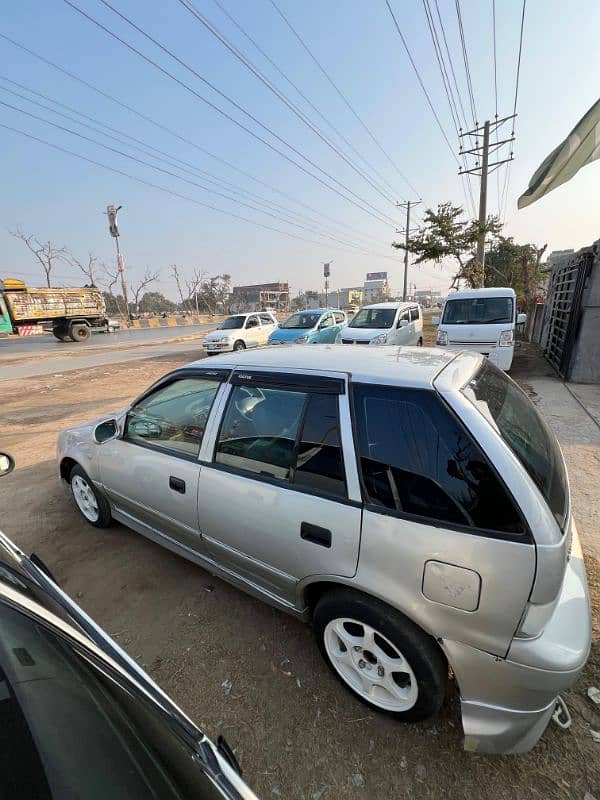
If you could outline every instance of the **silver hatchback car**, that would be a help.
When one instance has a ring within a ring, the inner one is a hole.
[[[118,415],[61,433],[58,444],[59,472],[85,519],[99,528],[117,520],[273,605],[311,622],[320,648],[333,673],[363,701],[406,722],[435,715],[444,701],[450,666],[459,686],[466,749],[485,752],[521,752],[534,746],[553,714],[558,694],[573,684],[589,655],[591,624],[586,575],[570,504],[568,481],[560,446],[522,390],[481,355],[416,348],[315,347],[277,348],[195,362],[164,377]]]

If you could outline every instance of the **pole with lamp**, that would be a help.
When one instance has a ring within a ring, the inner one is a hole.
[[[109,231],[111,235],[115,240],[117,256],[117,266],[121,279],[122,292],[125,304],[128,325],[131,325],[131,316],[127,293],[127,286],[125,278],[125,270],[124,259],[120,251],[119,242],[120,233],[118,228],[117,217],[117,213],[122,207],[120,204],[117,208],[113,205],[107,205],[107,213],[109,225]]]
[[[329,286],[330,268],[330,264],[333,262],[323,263],[324,284],[325,292],[325,308],[328,308],[328,294]]]

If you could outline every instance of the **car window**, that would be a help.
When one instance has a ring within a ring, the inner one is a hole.
[[[257,316],[255,315],[248,317],[245,326],[246,329],[258,327],[260,326],[259,320]]]
[[[124,438],[132,442],[188,456],[197,457],[212,404],[220,383],[216,381],[202,378],[182,378],[160,388],[137,403],[127,415]]]
[[[320,322],[320,328],[326,328],[332,326],[333,322],[332,315],[330,314],[326,314],[328,315],[323,316]]]
[[[234,386],[232,390],[219,435],[214,460],[220,464],[235,467],[281,480],[289,480],[294,457],[294,447],[307,394],[303,392],[245,386]]]
[[[343,313],[341,312],[334,312],[334,315],[336,324],[339,324],[344,322],[345,321],[345,317]]]
[[[411,321],[419,320],[420,316],[420,311],[418,306],[417,306],[410,308]]]
[[[338,420],[338,400],[337,395],[315,394],[310,397],[304,418],[303,427],[299,442],[293,480],[293,484],[341,497],[346,497],[345,480]]]
[[[397,327],[401,321],[404,320],[410,322],[410,312],[408,309],[399,314],[398,318]]]
[[[433,391],[355,384],[353,391],[361,472],[369,503],[409,515],[437,520],[445,523],[513,534],[524,534],[523,524],[510,498],[479,448]]]
[[[0,710],[1,714],[0,743],[1,797],[6,798],[35,798],[39,800],[63,800],[67,798],[110,798],[114,800],[144,800],[161,797],[165,800],[216,800],[223,796],[206,773],[196,749],[174,730],[166,715],[145,699],[128,680],[104,667],[99,669],[92,659],[82,654],[63,637],[19,611],[0,602]]]
[[[564,463],[556,437],[546,425],[535,407],[521,389],[500,370],[486,360],[472,380],[463,389],[464,394],[500,434],[524,467],[541,492],[559,525],[563,528],[567,512],[568,484]]]
[[[268,314],[264,313],[259,315],[260,319],[264,326],[265,325],[271,325],[275,324],[273,318]]]

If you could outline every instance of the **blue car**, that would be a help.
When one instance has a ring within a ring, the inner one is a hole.
[[[347,323],[347,317],[344,311],[329,309],[317,309],[301,311],[294,313],[271,334],[268,341],[269,345],[292,343],[304,344],[309,343],[335,343],[337,334]]]

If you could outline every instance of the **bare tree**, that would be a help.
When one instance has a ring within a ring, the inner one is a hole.
[[[99,275],[102,271],[106,272],[106,267],[103,262],[98,259],[92,252],[88,252],[87,258],[83,261],[77,258],[72,252],[68,252],[67,259],[71,265],[78,267],[87,279],[90,285],[94,286],[98,286]]]
[[[64,262],[69,263],[67,247],[56,247],[50,241],[44,242],[40,242],[36,236],[32,234],[27,234],[18,227],[13,231],[8,231],[12,236],[22,241],[34,256],[42,267],[46,278],[47,287],[51,288],[51,274],[56,262]]]
[[[196,268],[192,275],[191,280],[185,280],[186,287],[188,295],[188,303],[194,302],[196,314],[199,315],[199,293],[206,276],[206,273]]]
[[[103,262],[102,266],[105,280],[103,285],[105,286],[107,294],[114,300],[114,304],[117,309],[119,314],[125,319],[128,319],[127,311],[124,307],[124,297],[114,294],[114,288],[120,279],[120,273],[117,267],[112,273]]]
[[[189,305],[186,305],[186,301],[183,290],[182,285],[182,278],[180,274],[179,269],[177,265],[173,264],[171,267],[171,273],[175,281],[180,299],[181,305],[182,310],[186,311],[186,306],[189,311]]]
[[[159,275],[159,271],[154,272],[147,266],[143,277],[139,282],[130,284],[131,295],[132,295],[136,310],[136,313],[139,313],[139,301],[143,290],[150,285],[158,280]]]

